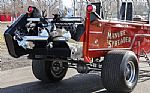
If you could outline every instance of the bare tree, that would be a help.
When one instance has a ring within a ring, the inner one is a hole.
[[[116,0],[117,2],[117,18],[120,19],[120,0]]]
[[[147,0],[148,8],[149,8],[148,11],[148,16],[149,14],[148,20],[150,21],[150,0]],[[149,23],[150,23],[150,22],[149,22]]]
[[[150,0],[147,0],[147,3],[150,10]]]

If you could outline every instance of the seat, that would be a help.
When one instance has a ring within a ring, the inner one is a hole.
[[[79,24],[76,29],[76,31],[73,37],[71,38],[77,41],[79,41],[82,35],[85,31],[85,28],[83,24]]]

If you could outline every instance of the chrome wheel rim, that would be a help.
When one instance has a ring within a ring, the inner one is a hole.
[[[57,76],[61,75],[61,74],[63,71],[63,63],[58,61],[53,61],[52,64],[52,69],[51,69],[54,75],[55,74]]]
[[[136,69],[134,64],[133,61],[129,61],[127,64],[126,73],[126,81],[130,87],[131,86],[132,86],[133,81],[134,82],[136,75],[136,70],[134,69]]]

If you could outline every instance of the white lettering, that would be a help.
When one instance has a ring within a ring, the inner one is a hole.
[[[108,38],[107,42],[109,46],[110,48],[110,46],[113,47],[121,45],[125,43],[130,43],[131,41],[131,37],[126,36],[126,31],[124,30],[122,31],[116,32],[114,33],[108,32],[108,35],[107,40]]]

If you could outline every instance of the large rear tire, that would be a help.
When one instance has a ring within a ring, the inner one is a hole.
[[[32,70],[35,77],[43,82],[54,82],[62,80],[64,76],[65,76],[68,69],[68,63],[66,63],[59,61],[52,61],[38,60],[33,60],[32,63]]]
[[[117,51],[112,51],[108,52],[108,53],[104,59],[104,62],[102,64],[102,81],[104,86],[108,91],[112,92],[127,93],[133,91],[133,90],[135,87],[137,83],[138,79],[139,70],[137,58],[135,54],[133,53],[135,52],[123,50],[115,50]]]

